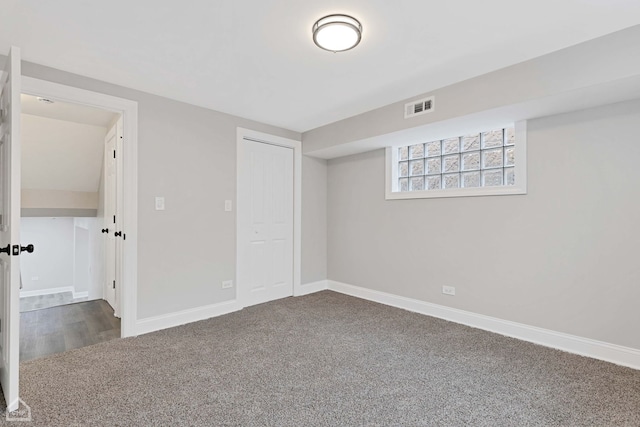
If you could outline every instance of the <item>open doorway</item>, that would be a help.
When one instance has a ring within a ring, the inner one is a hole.
[[[121,114],[92,107],[24,94],[21,98],[22,167],[21,240],[33,243],[36,249],[32,257],[21,257],[20,324],[20,361],[28,360],[120,337],[121,331],[115,287],[115,273],[120,247],[113,239],[117,226],[113,220],[116,210],[117,169],[114,158],[117,144],[113,141],[122,125]]]

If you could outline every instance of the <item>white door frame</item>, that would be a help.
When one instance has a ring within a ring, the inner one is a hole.
[[[123,232],[127,234],[124,243],[124,255],[121,273],[119,300],[122,318],[121,337],[136,336],[137,306],[137,250],[138,232],[137,228],[138,206],[138,163],[137,159],[138,145],[138,103],[134,101],[38,79],[22,76],[22,93],[99,108],[122,114],[124,129],[123,177],[124,183]]]
[[[301,163],[302,157],[302,148],[301,141],[286,138],[238,127],[237,132],[236,207],[236,299],[241,307],[247,307],[244,289],[248,285],[239,281],[241,267],[240,262],[240,251],[241,245],[240,234],[239,212],[244,208],[241,204],[238,195],[241,168],[241,163],[245,157],[243,140],[247,139],[252,141],[285,147],[293,149],[294,161],[293,227],[293,296],[302,295],[301,282],[301,199],[302,167]]]

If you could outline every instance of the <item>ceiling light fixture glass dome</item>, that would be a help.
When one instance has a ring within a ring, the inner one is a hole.
[[[360,43],[362,32],[362,26],[358,20],[350,16],[341,14],[334,14],[323,17],[316,22],[312,28],[314,44],[323,49],[334,52],[340,52],[352,49]]]

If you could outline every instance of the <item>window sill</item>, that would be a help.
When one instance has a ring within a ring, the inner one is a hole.
[[[406,192],[397,192],[387,191],[385,195],[386,200],[424,199],[431,198],[469,197],[486,196],[515,195],[522,195],[527,194],[527,189],[522,187],[514,186],[502,187],[485,187],[475,188],[453,189],[429,190]]]

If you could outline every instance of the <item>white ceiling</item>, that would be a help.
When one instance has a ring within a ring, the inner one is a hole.
[[[20,47],[25,60],[298,131],[304,131],[422,93],[640,23],[640,0],[397,0],[332,0],[317,2],[294,0],[238,0],[230,1],[192,0],[185,2],[162,0],[113,0],[106,2],[91,2],[80,0],[0,0],[0,52],[7,53],[11,44]],[[328,13],[348,13],[361,20],[364,30],[362,43],[354,50],[336,54],[320,50],[313,44],[310,32],[314,21]]]
[[[21,109],[22,113],[32,115],[54,119],[108,128],[116,119],[118,114],[108,111],[92,107],[76,104],[57,101],[53,103],[47,103],[39,101],[37,97],[29,95],[21,94]]]

